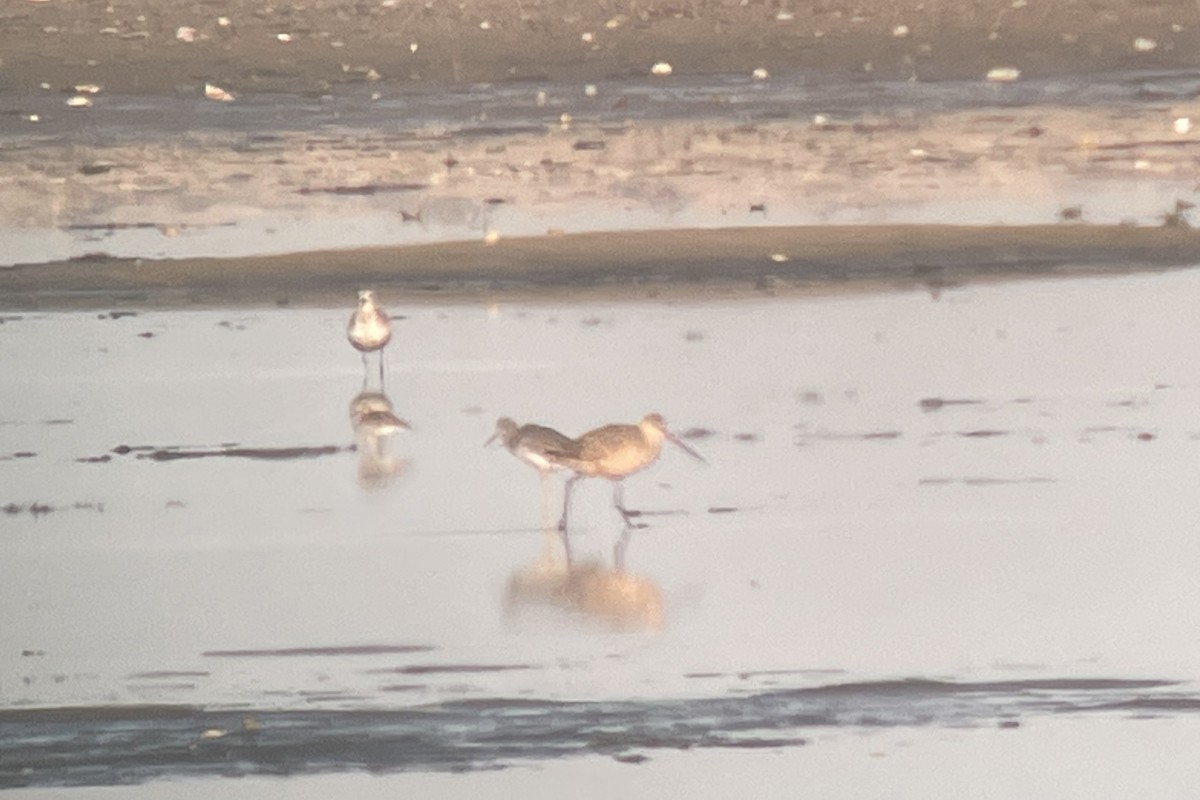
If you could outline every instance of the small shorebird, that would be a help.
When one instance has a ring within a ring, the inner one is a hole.
[[[358,307],[352,316],[347,328],[347,337],[352,346],[363,355],[364,372],[367,366],[367,352],[381,351],[391,339],[391,325],[388,313],[377,303],[373,290],[360,290],[358,294]],[[382,351],[379,366],[381,385],[384,372]]]
[[[647,414],[638,424],[611,424],[587,432],[574,441],[578,453],[554,451],[549,454],[556,465],[572,470],[575,474],[565,483],[562,515],[559,524],[560,533],[566,542],[570,492],[575,482],[584,477],[602,477],[614,482],[613,502],[626,524],[626,529],[615,550],[614,567],[622,569],[623,555],[631,520],[638,513],[626,509],[623,500],[623,479],[648,467],[659,457],[664,439],[670,441],[698,460],[704,461],[703,457],[671,432],[660,414]]]
[[[498,438],[506,449],[523,461],[535,467],[543,478],[556,469],[566,469],[566,467],[556,462],[550,454],[561,455],[578,455],[578,447],[576,441],[554,429],[534,424],[519,426],[512,418],[502,417],[497,420],[495,432],[485,443],[485,448]]]
[[[497,420],[495,431],[485,443],[485,447],[498,439],[504,447],[521,460],[537,469],[541,481],[543,497],[543,526],[547,534],[547,558],[552,550],[550,539],[552,528],[550,505],[550,485],[548,478],[555,470],[567,468],[551,458],[551,453],[570,456],[579,454],[576,441],[554,429],[534,424],[518,425],[512,418],[502,417]],[[569,563],[570,559],[569,544],[564,534],[559,534]]]

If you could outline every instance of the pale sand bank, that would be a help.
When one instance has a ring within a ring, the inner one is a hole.
[[[1061,225],[1009,227],[933,226],[839,226],[624,232],[502,239],[493,245],[471,242],[223,259],[138,260],[101,257],[73,262],[22,266],[0,270],[0,305],[9,309],[71,307],[313,304],[341,298],[363,285],[405,292],[413,299],[484,299],[500,295],[547,294],[560,298],[609,296],[616,297],[726,296],[819,287],[835,288],[866,280],[875,285],[924,285],[934,290],[966,280],[1012,276],[1063,275],[1184,267],[1200,264],[1200,232],[1188,228]]]

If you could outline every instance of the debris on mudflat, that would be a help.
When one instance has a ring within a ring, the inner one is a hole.
[[[224,102],[230,102],[236,99],[234,94],[220,87],[210,83],[205,83],[205,96],[207,99]]]
[[[921,409],[926,412],[939,410],[947,406],[954,405],[976,405],[981,404],[985,401],[977,399],[949,399],[932,397],[921,399],[918,404]]]
[[[11,515],[15,515],[26,511],[35,517],[50,513],[51,511],[56,510],[52,506],[35,501],[27,506],[11,502],[1,507],[0,508],[4,513]]]
[[[987,72],[986,77],[987,82],[1013,82],[1020,78],[1021,72],[1018,68],[1012,67],[994,67]]]
[[[1163,228],[1177,228],[1184,229],[1192,227],[1186,217],[1186,212],[1196,207],[1194,204],[1188,201],[1182,200],[1177,200],[1173,211],[1161,215]]]

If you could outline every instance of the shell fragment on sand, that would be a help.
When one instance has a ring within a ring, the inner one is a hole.
[[[220,87],[210,83],[205,83],[205,96],[207,99],[224,102],[232,102],[235,98],[234,94]]]
[[[1021,72],[1018,68],[1012,67],[994,67],[987,72],[986,80],[990,82],[1013,82],[1020,78]]]

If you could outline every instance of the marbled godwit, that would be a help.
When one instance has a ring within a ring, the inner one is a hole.
[[[671,441],[697,460],[704,461],[703,457],[671,432],[660,414],[647,414],[638,424],[611,424],[587,432],[574,441],[578,452],[554,451],[549,454],[556,464],[576,472],[565,484],[563,510],[558,529],[566,542],[570,492],[575,482],[584,477],[602,477],[612,481],[614,489],[613,502],[626,524],[626,529],[616,547],[614,565],[618,569],[622,568],[623,555],[631,520],[638,513],[627,510],[623,501],[623,479],[650,466],[659,457],[664,439]]]
[[[387,313],[377,302],[372,290],[361,290],[358,294],[358,307],[352,316],[347,328],[347,339],[362,355],[365,372],[367,364],[367,352],[381,351],[391,339],[391,324]],[[382,351],[380,354],[380,380],[382,385],[384,372]]]
[[[547,534],[546,556],[548,560],[553,548],[550,539],[552,528],[550,505],[550,484],[548,478],[553,471],[568,468],[551,458],[551,453],[567,456],[579,456],[579,449],[576,441],[554,429],[534,424],[518,425],[512,418],[503,417],[497,420],[495,432],[485,443],[485,447],[498,439],[512,454],[537,469],[541,481],[543,504],[543,527]],[[570,559],[569,544],[565,534],[559,533],[568,563]]]

